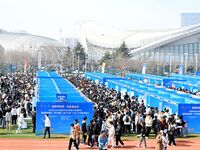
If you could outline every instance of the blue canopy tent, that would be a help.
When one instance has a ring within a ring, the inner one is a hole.
[[[122,96],[126,91],[129,95],[131,93],[135,96],[141,97],[141,99],[145,100],[146,107],[147,106],[158,107],[160,111],[161,110],[165,109],[163,108],[167,108],[169,109],[171,113],[175,113],[181,115],[183,115],[188,122],[188,126],[190,133],[200,133],[200,131],[197,127],[193,130],[190,129],[193,128],[194,121],[191,125],[191,120],[188,120],[187,115],[187,114],[182,113],[180,110],[180,106],[184,105],[189,107],[189,106],[193,105],[200,104],[200,98],[197,98],[193,96],[193,95],[175,91],[176,90],[166,89],[165,87],[161,86],[155,86],[150,83],[139,82],[139,80],[144,79],[144,77],[138,76],[137,75],[137,80],[129,81],[131,80],[122,79],[124,80],[118,79],[108,79],[107,82],[107,86],[108,88],[117,90],[122,92]],[[198,121],[197,119],[195,123],[196,125],[200,120],[200,116]],[[174,82],[177,79],[173,79]],[[178,78],[177,81],[181,81]],[[186,79],[180,79],[184,81]]]
[[[107,84],[106,83],[106,81],[109,79],[114,79],[112,80],[116,79],[120,79],[123,80],[124,78],[119,77],[112,75],[104,73],[96,72],[86,72],[85,74],[84,72],[84,76],[88,79],[91,79],[95,81],[97,83]]]
[[[40,71],[42,72],[37,72],[37,86],[36,84],[37,91],[35,96],[36,106],[36,135],[41,135],[44,129],[44,118],[45,114],[49,114],[51,122],[51,133],[56,134],[69,134],[70,128],[70,124],[74,122],[75,119],[78,119],[80,122],[84,117],[88,117],[88,121],[92,119],[93,115],[93,103],[89,102],[83,95],[81,95],[79,91],[77,91],[75,87],[68,81],[55,72],[44,72]]]

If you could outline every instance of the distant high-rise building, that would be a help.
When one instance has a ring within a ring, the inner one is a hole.
[[[198,24],[200,24],[200,13],[182,13],[181,16],[181,25],[182,27]]]

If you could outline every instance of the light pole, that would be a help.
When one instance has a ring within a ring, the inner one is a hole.
[[[171,59],[172,53],[169,53],[169,60],[170,66],[169,71],[171,75],[172,69],[172,64]]]
[[[185,75],[187,72],[187,65],[188,53],[184,53],[185,57]]]
[[[197,52],[195,55],[195,69],[197,73],[198,67],[198,58],[199,54]]]
[[[78,59],[77,57],[78,61],[77,60],[78,63],[78,75],[79,73],[80,61],[79,55],[80,51],[77,51],[77,55]]]

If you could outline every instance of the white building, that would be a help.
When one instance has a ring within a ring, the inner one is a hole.
[[[1,55],[0,60],[4,63],[14,63],[11,57],[15,57],[17,55],[21,55],[25,54],[28,56],[18,56],[21,57],[26,57],[26,59],[31,58],[36,62],[37,62],[38,53],[39,51],[41,52],[41,56],[45,63],[48,64],[56,64],[60,63],[63,53],[66,48],[63,44],[56,40],[49,38],[41,36],[28,34],[26,33],[11,33],[4,31],[0,31],[0,51]],[[15,60],[18,61],[20,60]]]
[[[82,29],[82,33],[85,37],[87,45],[89,59],[93,59],[97,60],[101,59],[105,52],[108,51],[112,52],[116,48],[120,46],[123,41],[127,44],[130,50],[130,54],[132,54],[133,59],[142,61],[144,63],[155,62],[159,65],[165,65],[170,63],[178,65],[179,64],[184,64],[189,66],[197,67],[198,63],[199,56],[200,50],[200,24],[176,29],[156,30],[131,30],[127,31],[121,30],[117,30],[113,28],[106,28],[102,26],[99,26],[95,24],[90,22],[91,23],[84,23]]]

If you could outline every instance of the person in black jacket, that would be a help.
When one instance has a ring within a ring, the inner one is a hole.
[[[85,118],[83,119],[81,128],[82,132],[82,141],[84,145],[86,143],[87,133],[87,124],[86,126],[87,117],[83,117]]]
[[[173,143],[174,146],[176,146],[175,138],[175,134],[176,128],[174,123],[169,123],[169,127],[168,132],[169,143],[167,144],[171,145]]]
[[[121,141],[122,129],[120,122],[117,122],[117,125],[115,130],[116,140],[116,145],[118,148],[118,142],[120,142],[122,148],[124,145],[124,144],[122,140]]]
[[[158,116],[155,116],[152,124],[152,127],[154,131],[155,136],[156,138],[157,134],[161,129],[161,121],[156,117]]]
[[[93,120],[91,120],[87,127],[88,141],[87,142],[88,146],[89,146],[93,147],[94,143],[93,136],[94,136],[93,129],[94,128],[93,124]]]
[[[32,117],[33,129],[33,133],[35,133],[36,125],[36,112],[34,110]]]
[[[94,132],[93,141],[93,146],[95,142],[96,142],[98,146],[98,136],[100,135],[101,127],[100,129],[98,123],[95,119],[93,122],[93,134]]]
[[[3,113],[0,107],[0,127],[2,125],[3,119]]]

